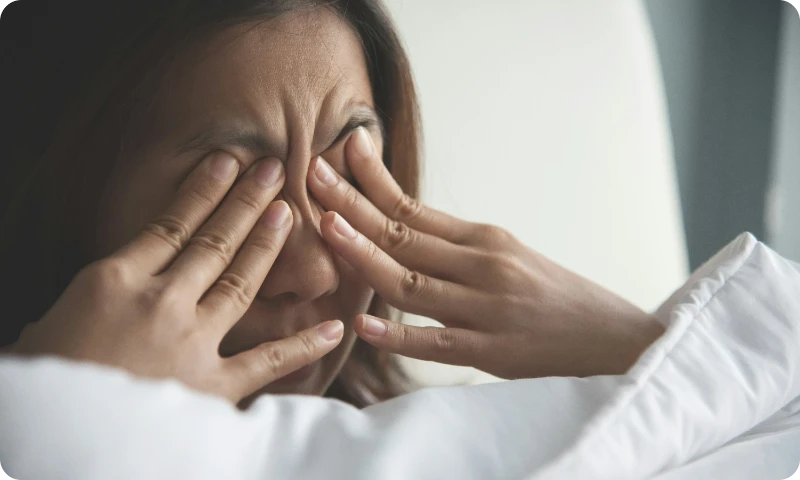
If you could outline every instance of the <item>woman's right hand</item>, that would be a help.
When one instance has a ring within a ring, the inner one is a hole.
[[[133,241],[108,257],[88,265],[80,271],[41,321],[28,325],[9,353],[27,355],[51,354],[124,368],[134,374],[154,378],[173,377],[196,389],[225,397],[236,403],[267,384],[325,355],[338,345],[342,337],[343,323],[335,319],[276,342],[269,342],[226,359],[217,352],[222,338],[248,309],[285,242],[292,225],[290,207],[283,201],[272,202],[285,181],[281,162],[274,158],[255,163],[241,178],[229,196],[222,202],[237,177],[238,163],[230,154],[215,152],[203,161],[180,186],[176,199],[163,214],[146,225]]]

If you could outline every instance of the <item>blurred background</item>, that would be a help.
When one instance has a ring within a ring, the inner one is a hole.
[[[790,4],[776,0],[542,0],[487,2],[472,0],[386,0],[404,38],[418,85],[426,143],[423,200],[429,205],[470,220],[501,225],[535,250],[623,296],[646,310],[654,310],[691,272],[741,232],[749,231],[787,257],[800,262],[800,97],[800,16]],[[476,370],[402,359],[415,377],[427,384],[478,383],[495,379]],[[407,324],[436,324],[428,319],[406,314]]]

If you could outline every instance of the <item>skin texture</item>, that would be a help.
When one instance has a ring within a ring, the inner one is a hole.
[[[245,169],[262,157],[277,157],[285,166],[285,185],[276,199],[284,200],[292,210],[293,225],[285,244],[249,309],[221,342],[220,355],[229,356],[268,341],[283,338],[329,319],[340,319],[345,322],[345,334],[341,344],[318,364],[312,376],[302,382],[269,385],[263,392],[322,394],[330,385],[349,354],[356,338],[351,327],[355,314],[367,311],[373,292],[348,265],[332,253],[318,232],[322,209],[306,188],[306,172],[313,156],[324,153],[341,173],[348,175],[343,156],[344,139],[332,145],[324,142],[337,135],[353,113],[374,107],[370,83],[359,39],[346,23],[327,9],[319,8],[291,13],[261,24],[247,24],[229,29],[181,56],[169,72],[143,124],[150,126],[136,142],[136,151],[119,162],[107,188],[99,218],[95,258],[103,258],[131,239],[145,223],[158,215],[170,203],[178,187],[211,147],[224,150],[236,157]],[[178,147],[213,125],[245,128],[262,135],[276,146],[253,150],[220,143],[178,154]],[[368,128],[379,148],[383,145],[379,127]]]

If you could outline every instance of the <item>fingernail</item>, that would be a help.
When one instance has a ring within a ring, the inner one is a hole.
[[[326,322],[317,328],[318,333],[325,339],[329,341],[337,340],[341,337],[343,330],[343,326],[342,322],[334,320]]]
[[[264,220],[267,226],[274,229],[279,229],[284,226],[287,222],[289,214],[289,208],[281,204],[281,205],[272,206],[268,207],[267,211],[264,215]]]
[[[335,186],[338,180],[336,174],[326,161],[321,157],[317,157],[315,172],[316,176],[322,183],[328,186]]]
[[[282,165],[280,161],[276,159],[269,159],[262,162],[257,168],[255,175],[256,181],[263,186],[270,186],[277,182],[281,174]]]
[[[355,149],[357,154],[362,158],[370,158],[373,154],[374,146],[372,140],[369,135],[365,128],[362,126],[357,128],[357,131],[354,133],[355,137]]]
[[[372,336],[383,336],[388,330],[388,325],[384,322],[376,318],[369,315],[362,315],[362,327],[364,331],[368,334]]]
[[[226,181],[238,170],[238,163],[236,159],[230,155],[225,153],[217,153],[212,160],[210,169],[213,176],[219,180]]]
[[[334,220],[334,229],[341,235],[347,238],[351,238],[351,239],[356,237],[356,232],[348,222],[342,217],[337,213]]]

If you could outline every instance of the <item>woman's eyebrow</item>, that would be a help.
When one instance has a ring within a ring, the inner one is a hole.
[[[258,156],[281,156],[288,150],[285,142],[269,138],[256,130],[241,126],[233,125],[224,126],[213,125],[206,128],[180,144],[176,149],[178,155],[191,151],[211,151],[223,147],[240,147]],[[382,136],[385,137],[385,127],[380,117],[374,109],[365,105],[360,105],[357,110],[352,112],[349,118],[341,128],[331,130],[318,143],[317,148],[325,148],[336,143],[360,126],[367,128],[377,128]]]
[[[226,126],[212,125],[179,145],[176,150],[178,155],[191,151],[209,151],[224,147],[239,147],[258,155],[265,156],[277,156],[286,150],[285,145],[270,139],[257,131],[244,127],[230,125]]]
[[[374,109],[365,106],[351,114],[347,122],[338,130],[333,130],[332,134],[322,140],[320,144],[325,147],[335,144],[344,138],[350,133],[360,126],[370,129],[377,129],[383,139],[386,136],[385,127],[380,117]]]

